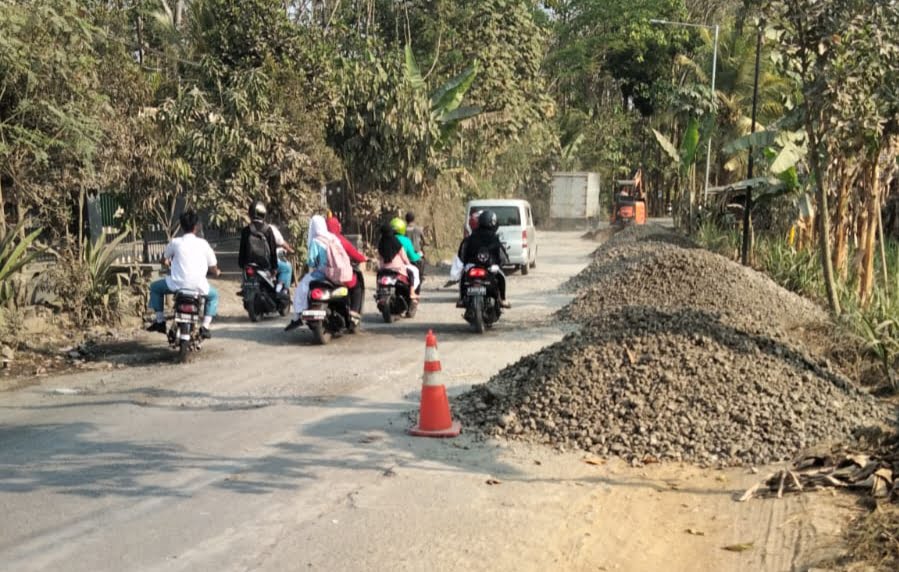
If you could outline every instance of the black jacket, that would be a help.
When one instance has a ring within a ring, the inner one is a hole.
[[[270,255],[269,266],[264,269],[271,270],[276,269],[278,264],[277,249],[274,234],[270,226],[262,221],[255,220],[242,230],[240,243],[238,263],[241,270],[248,264],[249,250],[250,226],[255,226],[256,229],[264,233],[268,242]]]
[[[508,263],[508,255],[503,245],[495,231],[484,230],[479,228],[470,236],[464,241],[460,248],[460,258],[464,264],[478,264],[477,255],[483,248],[488,252],[490,257],[489,264],[503,265]]]

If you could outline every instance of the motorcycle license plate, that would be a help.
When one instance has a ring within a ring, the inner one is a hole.
[[[467,288],[467,294],[472,295],[486,295],[487,291],[485,286],[472,286]]]
[[[321,319],[325,318],[326,314],[326,310],[307,310],[302,312],[302,318],[307,319]]]
[[[198,316],[193,314],[175,313],[175,322],[182,323],[194,323],[198,322]]]

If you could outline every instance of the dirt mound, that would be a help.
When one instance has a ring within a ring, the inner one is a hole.
[[[826,324],[826,314],[816,306],[786,291],[762,275],[677,239],[670,231],[650,227],[624,230],[596,251],[593,263],[576,278],[589,285],[560,314],[584,324],[581,330],[501,371],[492,379],[456,399],[455,410],[467,427],[491,435],[539,442],[559,447],[584,449],[601,455],[614,454],[634,461],[682,460],[707,464],[762,464],[791,458],[799,449],[831,440],[848,440],[857,428],[887,421],[887,412],[870,396],[857,388],[818,353],[803,343],[804,334]]]

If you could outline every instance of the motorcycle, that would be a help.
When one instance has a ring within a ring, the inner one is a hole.
[[[338,336],[345,332],[352,334],[356,333],[361,321],[359,317],[351,315],[351,302],[350,289],[345,286],[336,284],[325,279],[312,281],[309,288],[308,301],[308,308],[301,313],[301,321],[310,328],[317,343],[321,345],[327,344],[333,336]],[[354,263],[353,269],[357,282],[357,286],[360,290],[360,295],[364,297],[364,286],[363,275]]]
[[[475,332],[480,334],[499,320],[502,313],[499,297],[498,280],[497,275],[500,271],[500,267],[496,265],[487,266],[486,256],[478,255],[479,264],[474,265],[464,271],[462,285],[463,295],[462,302],[465,309],[464,318],[473,328]]]
[[[375,296],[376,303],[385,323],[392,323],[396,316],[404,315],[410,318],[414,317],[418,306],[412,304],[411,291],[411,282],[407,274],[384,269],[377,272],[377,290]]]
[[[271,271],[260,268],[257,264],[251,263],[244,268],[241,294],[243,299],[243,305],[251,322],[256,322],[265,315],[277,312],[281,316],[285,316],[290,307],[289,289],[285,287],[278,292],[276,288],[278,283],[275,275]]]
[[[174,318],[171,326],[167,333],[167,337],[171,347],[178,351],[178,359],[181,364],[189,361],[192,352],[200,352],[202,345],[202,338],[200,334],[200,328],[205,310],[205,298],[201,292],[197,290],[182,289],[174,293]]]

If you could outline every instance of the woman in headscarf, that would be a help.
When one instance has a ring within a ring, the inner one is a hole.
[[[328,231],[338,239],[352,262],[359,264],[365,263],[368,259],[364,254],[358,251],[355,247],[342,233],[342,226],[339,220],[334,214],[329,211],[326,223]],[[361,313],[362,309],[364,293],[364,287],[363,280],[357,279],[355,271],[352,284],[344,284],[350,288],[351,311],[357,314]]]
[[[335,245],[339,248],[343,248],[338,238],[328,231],[325,218],[320,215],[315,215],[310,219],[307,243],[307,257],[306,261],[309,271],[299,283],[294,294],[293,306],[294,314],[292,321],[286,326],[285,331],[290,331],[302,325],[301,316],[302,312],[308,308],[308,295],[311,282],[315,280],[326,280],[325,270],[328,265],[328,247]],[[349,287],[355,286],[355,273],[350,284],[345,284]]]
[[[378,245],[378,254],[379,268],[384,269],[391,270],[398,273],[405,273],[411,277],[413,283],[410,295],[413,302],[417,303],[418,297],[415,291],[419,284],[418,269],[410,261],[402,245],[396,236],[395,231],[389,223],[385,223],[381,228],[381,236]]]

